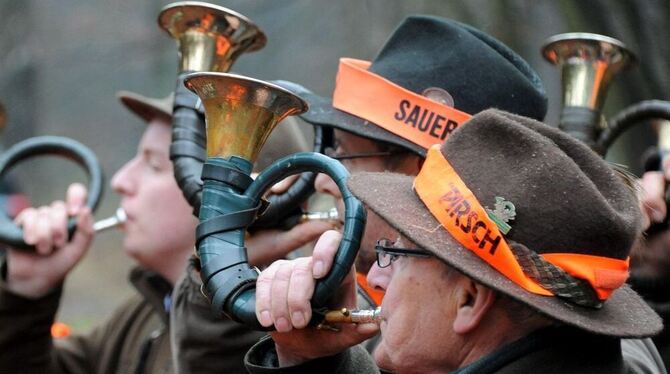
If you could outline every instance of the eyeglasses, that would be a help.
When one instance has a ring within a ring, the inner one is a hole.
[[[332,158],[336,160],[346,160],[360,158],[386,157],[392,156],[398,154],[402,154],[410,152],[406,150],[380,151],[376,152],[362,152],[347,154],[338,153],[335,149],[331,147],[327,147],[324,151],[325,155]]]
[[[395,242],[384,238],[377,240],[375,247],[377,263],[380,268],[384,268],[389,266],[401,256],[410,257],[419,257],[424,258],[431,257],[434,255],[427,251],[419,249],[411,249],[394,247]]]

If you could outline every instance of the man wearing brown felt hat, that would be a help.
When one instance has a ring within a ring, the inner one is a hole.
[[[399,373],[420,372],[499,373],[555,372],[624,373],[633,371],[621,354],[621,338],[651,337],[662,329],[661,320],[625,282],[628,275],[628,255],[641,233],[641,216],[633,184],[585,146],[565,133],[530,119],[496,110],[488,110],[476,115],[453,133],[445,143],[429,148],[425,162],[416,177],[387,173],[355,173],[348,183],[353,193],[399,233],[394,238],[380,238],[376,247],[377,261],[368,274],[368,284],[386,291],[381,311],[381,341],[374,358],[379,367]],[[358,347],[341,351],[343,340],[375,330],[375,325],[344,326],[327,339],[296,324],[291,332],[272,333],[273,340],[263,340],[247,354],[247,368],[253,372],[264,372],[268,367],[281,366],[282,372],[316,371],[346,373],[379,371]],[[260,275],[256,295],[268,293],[272,307],[257,304],[258,319],[265,324],[284,317],[284,309],[276,307],[306,284],[315,282],[311,274],[298,274],[284,287],[261,289],[287,266],[274,264]],[[333,254],[340,236],[332,231],[314,250]],[[348,281],[334,304],[352,307],[353,281]],[[319,357],[307,342],[318,335],[321,345],[332,345],[333,351]],[[312,317],[309,303],[289,302],[290,312]],[[311,259],[304,259],[294,267],[311,268]]]

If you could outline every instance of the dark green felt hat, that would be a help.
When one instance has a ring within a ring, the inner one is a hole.
[[[452,20],[431,16],[417,15],[406,18],[396,29],[371,63],[368,70],[414,93],[423,94],[427,88],[438,88],[446,91],[453,99],[455,109],[472,115],[489,108],[496,108],[537,119],[543,120],[547,110],[547,100],[545,90],[537,73],[518,55],[501,42],[483,32],[472,27]],[[334,108],[331,99],[322,97],[297,84],[283,81],[278,83],[306,100],[311,109],[300,117],[313,124],[329,126],[372,139],[397,145],[408,149],[422,156],[426,155],[426,149],[359,117]]]

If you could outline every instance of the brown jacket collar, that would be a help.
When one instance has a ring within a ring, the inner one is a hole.
[[[131,270],[129,277],[130,282],[145,299],[162,319],[166,326],[169,322],[169,305],[166,305],[166,298],[171,297],[172,289],[172,285],[167,280],[157,273],[140,267],[136,267]]]

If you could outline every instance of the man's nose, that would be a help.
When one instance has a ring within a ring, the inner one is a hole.
[[[134,167],[135,159],[129,161],[120,169],[114,174],[110,183],[111,186],[114,191],[119,194],[130,194],[133,190],[134,183],[132,176]]]
[[[389,266],[381,269],[375,261],[372,266],[367,275],[367,280],[368,286],[378,290],[382,290],[386,291],[387,287],[390,282],[393,271],[393,264],[389,265]]]

